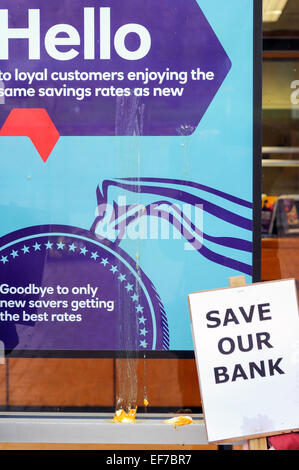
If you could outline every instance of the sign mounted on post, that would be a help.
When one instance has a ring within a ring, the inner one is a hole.
[[[201,289],[224,288],[227,277],[244,274],[248,283],[259,279],[259,250],[260,162],[259,135],[261,10],[253,0],[163,0],[50,0],[2,0],[0,8],[0,170],[2,175],[0,212],[1,220],[0,245],[0,339],[11,355],[112,356],[128,351],[143,355],[193,357],[193,344],[188,312],[187,294],[199,285]]]
[[[189,295],[189,301],[197,365],[208,437],[209,442],[222,442],[230,439],[255,437],[274,434],[299,428],[299,402],[298,398],[299,384],[298,372],[299,362],[299,320],[296,288],[294,280],[283,280],[212,291],[200,292]]]

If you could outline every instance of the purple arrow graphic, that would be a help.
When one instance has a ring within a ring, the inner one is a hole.
[[[0,70],[11,74],[11,79],[3,84],[5,88],[14,88],[34,89],[29,96],[16,97],[9,95],[0,109],[0,125],[3,125],[12,108],[45,108],[61,136],[84,135],[190,135],[196,128],[226,77],[231,67],[231,62],[212,27],[195,0],[114,0],[67,1],[17,0],[1,0],[0,24],[13,30],[29,28],[29,10],[36,10],[30,21],[32,37],[31,41],[40,41],[40,48],[33,53],[40,55],[35,60],[29,59],[30,44],[28,37],[4,39],[0,51]],[[71,34],[71,45],[56,45],[51,43],[51,28],[56,25],[70,28],[59,33],[55,41]],[[5,61],[5,53],[7,42],[9,58]]]

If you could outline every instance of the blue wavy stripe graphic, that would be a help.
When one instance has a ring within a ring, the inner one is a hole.
[[[236,204],[252,209],[253,205],[251,202],[245,200],[224,192],[211,187],[206,186],[196,182],[180,180],[176,179],[158,178],[141,177],[139,178],[117,178],[117,180],[124,181],[149,182],[167,184],[171,183],[180,186],[187,186],[196,189],[202,190],[228,200]]]
[[[187,192],[168,187],[162,187],[139,185],[141,184],[132,185],[111,180],[105,180],[102,187],[104,200],[107,201],[107,195],[109,187],[116,186],[125,190],[138,193],[139,194],[148,194],[166,197],[180,201],[194,206],[199,205],[204,205],[204,211],[210,213],[210,214],[231,224],[247,230],[252,231],[252,220],[241,216],[221,207],[202,198]]]
[[[197,227],[183,212],[176,208],[175,204],[170,203],[169,199],[177,201],[193,206],[201,206],[204,212],[226,224],[225,233],[231,225],[252,232],[252,220],[227,209],[220,203],[216,204],[207,199],[210,193],[223,199],[223,205],[228,201],[236,205],[236,209],[252,209],[252,203],[224,192],[194,182],[163,178],[118,178],[103,181],[102,186],[97,188],[98,204],[108,204],[109,188],[116,187],[125,192],[135,193],[145,195],[157,196],[155,203],[145,205],[142,210],[137,210],[132,215],[131,206],[121,207],[121,214],[127,213],[127,217],[119,224],[116,216],[110,220],[119,231],[118,239],[114,243],[120,243],[126,227],[139,217],[152,216],[164,219],[177,228],[198,253],[212,262],[249,275],[252,275],[252,266],[241,261],[217,252],[206,246],[205,241],[210,242],[221,248],[227,247],[236,250],[236,257],[238,251],[252,253],[252,242],[245,239],[231,236],[220,236],[209,234],[203,231],[201,227]],[[187,187],[207,193],[205,198],[186,191]],[[94,222],[92,230],[97,232],[97,226],[103,219],[103,213]],[[117,203],[113,200],[112,207],[117,207]],[[182,219],[186,223],[182,230]],[[157,206],[157,213],[152,208],[153,206]],[[170,215],[170,206],[173,211]],[[202,243],[196,238],[201,238]],[[151,207],[151,211],[146,210]],[[177,210],[177,214],[172,213]]]
[[[234,237],[218,237],[209,235],[202,231],[181,211],[168,201],[159,201],[154,204],[157,205],[157,212],[156,214],[150,205],[143,207],[142,211],[137,211],[134,215],[130,216],[126,219],[125,224],[127,226],[134,220],[141,217],[145,217],[149,215],[167,220],[173,225],[178,227],[178,229],[182,235],[184,235],[184,231],[181,226],[181,219],[183,219],[192,230],[200,237],[215,244],[247,252],[252,252],[252,243],[246,240]],[[177,212],[178,217],[176,220],[171,212],[163,211],[158,207],[162,205],[169,206],[173,211]],[[116,224],[115,229],[123,229],[123,224]],[[192,238],[189,231],[188,235]],[[130,206],[129,205],[127,209],[128,211]],[[177,224],[174,222],[177,221]]]

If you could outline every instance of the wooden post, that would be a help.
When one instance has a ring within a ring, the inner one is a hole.
[[[231,277],[229,279],[229,283],[230,287],[240,287],[246,285],[246,283],[245,276],[243,275],[239,276],[237,276]]]
[[[263,438],[258,438],[249,440],[249,450],[267,450],[267,441],[266,437],[261,437]]]
[[[249,450],[267,450],[267,441],[266,437],[260,437],[262,438],[258,438],[249,440]],[[246,283],[245,276],[242,275],[240,276],[229,277],[229,283],[230,287],[240,287],[246,285]]]

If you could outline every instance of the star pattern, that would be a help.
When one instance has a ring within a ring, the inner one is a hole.
[[[97,252],[93,252],[92,254],[91,252],[91,259],[92,259],[96,260],[99,256]]]

